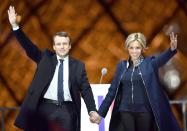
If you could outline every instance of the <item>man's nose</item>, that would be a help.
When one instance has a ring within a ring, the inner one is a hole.
[[[61,44],[61,48],[64,48],[64,44]]]

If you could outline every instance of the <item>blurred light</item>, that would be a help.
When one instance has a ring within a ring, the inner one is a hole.
[[[166,73],[164,75],[164,81],[170,91],[172,91],[176,90],[179,86],[181,81],[180,82],[179,72],[177,70],[173,69],[171,70],[166,71]]]

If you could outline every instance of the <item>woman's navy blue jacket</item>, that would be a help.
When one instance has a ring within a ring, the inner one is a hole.
[[[170,50],[172,49],[168,49],[157,56],[146,57],[143,61],[139,66],[146,91],[151,107],[155,120],[155,127],[156,127],[158,131],[179,131],[181,130],[173,114],[170,106],[169,101],[162,88],[159,80],[158,71],[159,67],[160,67],[166,63],[171,57],[175,55],[177,51],[176,50],[172,51]],[[120,62],[117,66],[116,72],[114,77],[107,94],[100,107],[98,113],[103,117],[105,117],[112,102],[115,98],[114,106],[111,117],[109,131],[115,131],[115,129],[119,122],[119,112],[119,107],[122,93],[121,89],[120,82],[128,67],[128,61],[125,60]]]

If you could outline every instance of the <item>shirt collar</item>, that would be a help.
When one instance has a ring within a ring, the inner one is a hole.
[[[65,56],[67,57],[61,58],[60,56],[56,55],[57,57],[58,62],[60,62],[59,59],[61,59],[65,61],[69,59],[69,55]]]

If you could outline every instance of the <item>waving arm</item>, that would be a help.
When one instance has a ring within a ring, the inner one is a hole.
[[[41,54],[42,54],[40,49],[30,41],[30,40],[19,27],[17,20],[17,14],[13,6],[10,6],[8,10],[8,15],[9,21],[13,29],[13,32],[20,44],[24,49],[29,57],[37,63],[39,62],[41,58]]]

